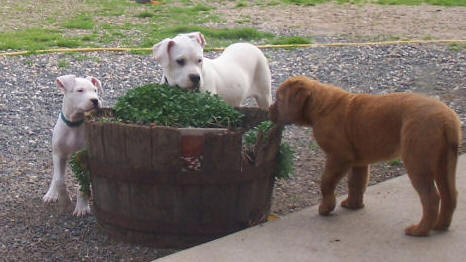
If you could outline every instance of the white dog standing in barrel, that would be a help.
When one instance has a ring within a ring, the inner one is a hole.
[[[153,56],[163,69],[163,77],[160,83],[166,83],[171,86],[177,86],[182,88],[197,89],[203,92],[207,91],[213,94],[217,94],[221,97],[229,104],[233,106],[239,106],[243,100],[249,97],[254,97],[259,107],[263,109],[267,110],[272,101],[271,92],[271,74],[267,60],[263,54],[256,46],[246,43],[238,43],[228,46],[218,58],[214,59],[205,58],[203,55],[203,49],[206,43],[203,35],[199,31],[194,33],[180,34],[172,39],[168,38],[161,41],[153,46]]]
[[[53,130],[52,145],[53,169],[53,177],[49,188],[43,199],[45,203],[60,201],[70,202],[69,196],[66,190],[64,178],[66,163],[72,154],[84,148],[86,144],[84,125],[84,113],[101,106],[101,100],[98,95],[102,90],[101,82],[94,77],[79,78],[72,75],[59,76],[56,81],[59,87],[61,87],[64,93],[63,105],[56,124]],[[73,215],[80,216],[90,213],[89,202],[89,196],[81,193],[79,188],[78,191],[76,205]]]

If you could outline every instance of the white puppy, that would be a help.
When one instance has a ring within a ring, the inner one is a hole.
[[[221,56],[215,59],[203,58],[203,48],[206,43],[203,35],[199,32],[186,34],[180,34],[172,39],[167,38],[158,43],[153,46],[153,56],[163,69],[163,77],[160,83],[167,83],[171,86],[177,86],[182,88],[199,89],[204,92],[207,91],[213,94],[217,94],[221,97],[229,104],[233,106],[239,106],[242,101],[248,97],[254,97],[260,108],[267,110],[272,101],[271,92],[271,75],[267,60],[263,54],[256,46],[245,43],[232,44],[225,49]]]
[[[102,90],[101,82],[94,77],[78,78],[73,75],[65,75],[57,78],[56,83],[63,89],[64,93],[63,105],[57,122],[53,130],[52,143],[53,171],[53,177],[49,188],[43,199],[44,202],[54,202],[60,199],[69,203],[70,199],[65,187],[64,178],[66,162],[72,154],[86,146],[85,133],[83,122],[85,112],[101,106],[101,101],[98,95]],[[90,213],[89,202],[89,197],[78,190],[76,206],[73,215],[80,216]]]

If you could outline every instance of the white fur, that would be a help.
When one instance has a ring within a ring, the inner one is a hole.
[[[81,150],[86,146],[84,124],[77,127],[68,127],[59,115],[56,125],[53,130],[52,143],[53,173],[51,184],[47,192],[43,197],[43,201],[47,203],[59,200],[70,202],[70,199],[65,187],[64,178],[66,162],[74,152]],[[76,122],[82,120],[85,112],[101,106],[101,100],[98,95],[103,90],[100,81],[94,77],[78,78],[73,75],[65,75],[57,78],[57,85],[62,88],[64,95],[62,111],[66,119],[72,122]],[[76,205],[73,215],[80,216],[90,213],[89,202],[89,197],[78,190]]]
[[[213,94],[217,94],[221,97],[229,104],[233,106],[239,106],[244,99],[251,96],[255,98],[260,108],[267,110],[272,101],[271,92],[271,75],[267,60],[263,54],[256,46],[245,43],[238,43],[228,46],[221,55],[215,59],[211,59],[203,57],[203,48],[206,42],[203,35],[199,32],[185,34],[180,34],[172,39],[167,38],[158,43],[153,46],[153,55],[156,61],[158,61],[163,69],[163,76],[161,83],[168,81],[169,85],[192,89],[198,87],[203,92],[207,91]],[[201,79],[197,84],[190,78],[197,76]]]

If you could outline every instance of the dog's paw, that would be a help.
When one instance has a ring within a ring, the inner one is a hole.
[[[45,194],[42,199],[44,201],[42,202],[49,203],[57,202],[59,198],[59,190],[53,187],[50,187],[46,194]]]
[[[336,199],[333,195],[332,197],[324,198],[322,199],[320,204],[319,207],[319,214],[323,216],[327,216],[331,213],[330,212],[334,210],[336,206]]]
[[[348,199],[345,200],[341,202],[341,206],[345,208],[354,210],[361,209],[364,207],[364,203],[363,203],[359,201],[351,201]]]
[[[335,208],[335,204],[331,205],[327,205],[321,204],[319,207],[319,214],[323,216],[327,216],[330,215],[331,211],[333,211]]]
[[[448,222],[444,222],[438,221],[433,228],[433,230],[441,231],[445,231],[449,229],[450,223]]]
[[[91,212],[89,205],[86,206],[82,206],[80,207],[76,206],[73,212],[73,215],[79,217],[92,213]]]
[[[63,185],[62,187],[54,186],[52,185],[48,190],[46,194],[42,197],[43,202],[47,203],[51,203],[56,202],[59,200],[63,200],[67,202],[71,201],[70,200],[68,193],[66,190],[66,189]]]
[[[79,188],[77,194],[77,199],[75,208],[73,212],[73,215],[80,217],[91,213],[91,211],[89,205],[89,196],[79,191]]]
[[[427,230],[417,225],[411,225],[405,229],[405,234],[411,236],[416,236],[420,237],[424,236],[428,236],[430,230]]]

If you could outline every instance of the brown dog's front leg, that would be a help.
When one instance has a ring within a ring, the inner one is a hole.
[[[353,166],[348,178],[348,195],[347,199],[342,202],[341,205],[342,207],[350,209],[359,209],[364,207],[363,199],[363,195],[366,189],[369,175],[369,166],[368,165],[364,166]]]
[[[350,164],[342,162],[328,156],[325,168],[321,183],[322,200],[319,207],[319,214],[324,216],[329,215],[331,211],[333,211],[336,205],[336,200],[334,192],[336,187],[338,183],[341,179],[346,173],[350,167]]]

